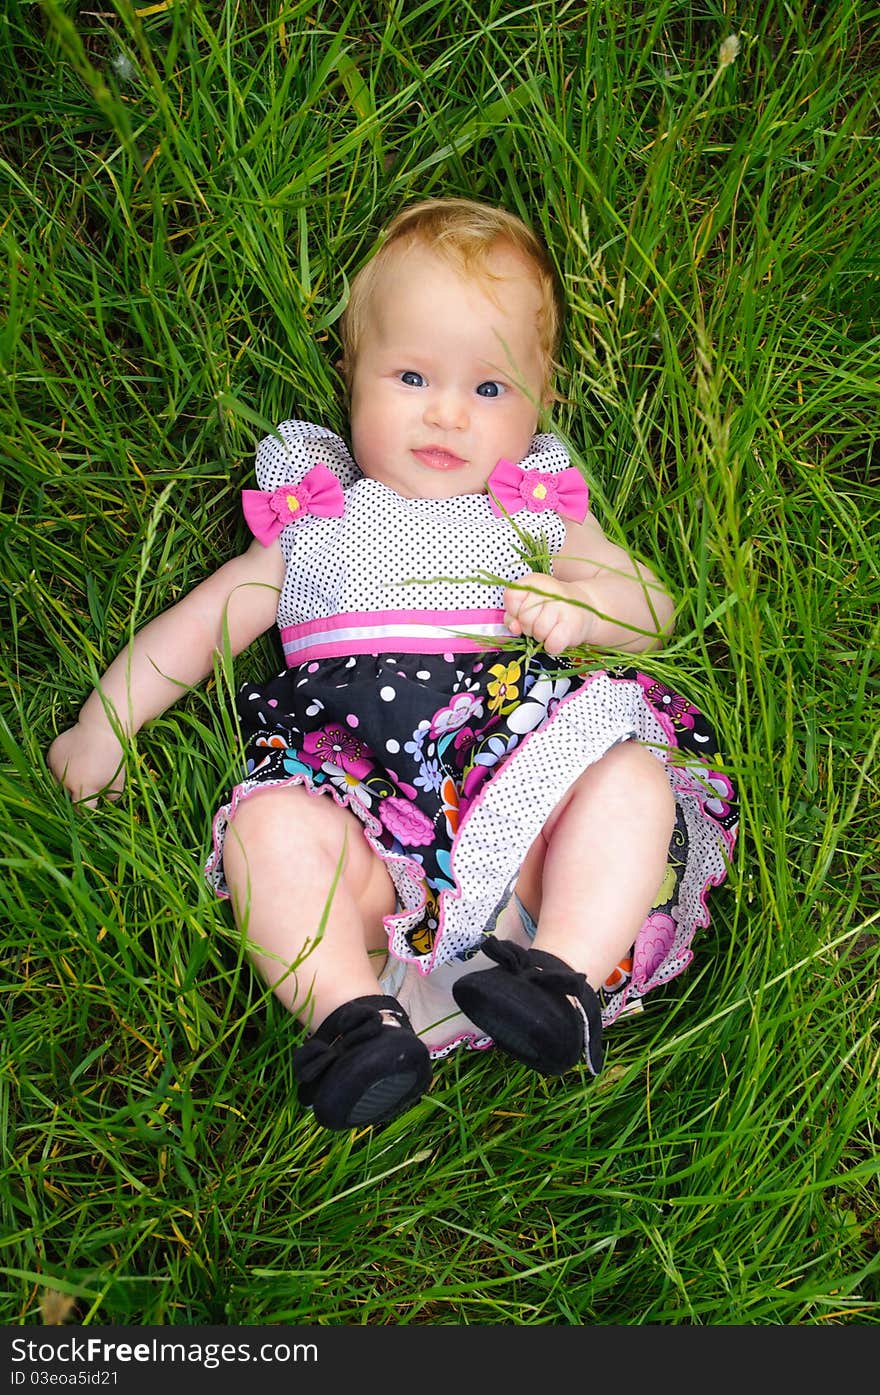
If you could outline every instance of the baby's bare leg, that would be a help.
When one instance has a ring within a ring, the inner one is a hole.
[[[330,795],[310,796],[301,785],[261,791],[243,801],[228,829],[222,857],[236,921],[247,937],[254,964],[283,1004],[307,1025],[315,1028],[336,1008],[356,997],[378,993],[377,976],[383,965],[383,954],[369,954],[388,947],[382,918],[395,910],[394,888],[383,864],[367,845],[357,816],[335,804]],[[293,971],[289,967],[305,955]]]
[[[633,740],[616,746],[583,773],[549,819],[538,841],[529,852],[517,886],[518,895],[539,925],[534,947],[556,956],[584,975],[593,987],[598,988],[628,952],[653,903],[664,876],[676,807],[663,764],[648,750]]]

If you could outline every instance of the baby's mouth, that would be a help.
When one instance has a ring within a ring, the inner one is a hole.
[[[467,461],[454,453],[438,446],[430,446],[412,451],[414,456],[423,464],[432,469],[443,471],[456,469],[466,465]]]

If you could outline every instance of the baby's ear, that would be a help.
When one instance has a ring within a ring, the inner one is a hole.
[[[351,381],[347,367],[347,363],[344,357],[340,357],[335,361],[333,366],[341,380],[343,393],[343,399],[347,409],[351,399]]]

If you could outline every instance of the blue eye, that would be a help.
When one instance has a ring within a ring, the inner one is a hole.
[[[413,387],[420,387],[425,386],[425,381],[422,375],[414,371],[408,370],[400,373],[400,379],[405,385]]]
[[[479,384],[476,389],[476,393],[481,396],[487,398],[498,398],[505,390],[502,384],[491,380]]]

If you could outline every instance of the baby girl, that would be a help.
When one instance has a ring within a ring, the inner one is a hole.
[[[277,622],[284,656],[283,672],[237,695],[246,771],[214,819],[214,848],[206,873],[231,906],[257,969],[307,1034],[292,1059],[301,1101],[326,1128],[345,1129],[393,1118],[429,1089],[433,1061],[460,1045],[498,1048],[543,1074],[602,1067],[604,1026],[688,966],[695,930],[707,924],[706,891],[724,879],[736,829],[731,782],[708,764],[716,748],[706,720],[686,699],[621,662],[621,655],[658,647],[671,630],[674,605],[652,571],[607,537],[589,509],[587,485],[556,437],[535,432],[550,402],[561,317],[558,283],[546,249],[526,225],[505,211],[459,198],[413,204],[391,221],[376,251],[354,279],[341,330],[351,438],[303,421],[285,421],[256,450],[257,488],[243,491],[244,516],[254,537],[249,547],[137,633],[50,751],[50,767],[77,800],[122,789],[124,739],[206,677],[226,639],[236,655]],[[618,651],[617,668],[603,669],[561,655],[582,649]]]

